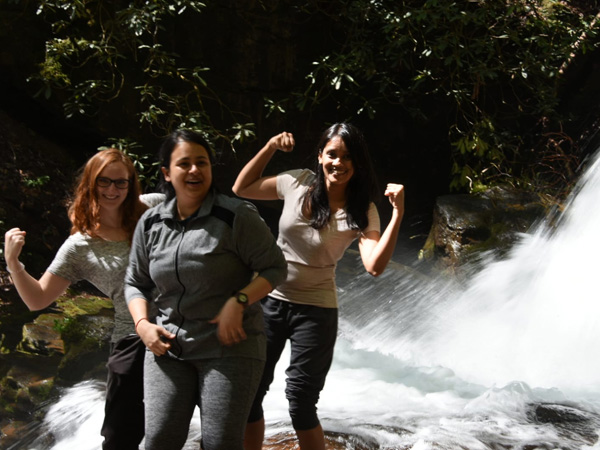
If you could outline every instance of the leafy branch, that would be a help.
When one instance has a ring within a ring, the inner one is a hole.
[[[169,35],[177,25],[177,21],[201,14],[206,5],[202,2],[190,0],[148,0],[135,3],[103,0],[46,0],[39,3],[37,13],[51,25],[53,37],[46,42],[45,60],[40,64],[40,72],[29,79],[42,84],[38,94],[49,98],[55,94],[63,105],[66,117],[70,118],[78,115],[93,116],[98,114],[104,104],[132,96],[138,96],[131,104],[138,104],[130,111],[137,115],[142,126],[147,126],[153,134],[163,135],[181,127],[192,128],[203,133],[214,142],[222,141],[234,152],[236,143],[253,136],[253,124],[243,114],[231,110],[221,100],[218,94],[210,88],[204,74],[210,71],[209,67],[195,65],[191,67],[179,63],[180,56],[168,47]],[[231,126],[223,130],[212,122],[207,102],[216,105]]]

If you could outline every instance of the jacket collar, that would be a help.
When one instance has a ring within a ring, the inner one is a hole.
[[[214,189],[211,189],[208,193],[201,206],[197,211],[187,219],[191,219],[208,216],[211,212],[216,199],[216,193]],[[173,196],[173,198],[165,202],[161,205],[160,216],[162,220],[170,219],[171,220],[179,221],[177,211],[177,198]]]

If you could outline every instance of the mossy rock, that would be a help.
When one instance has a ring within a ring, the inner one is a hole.
[[[104,297],[91,295],[86,293],[76,293],[72,290],[69,290],[67,294],[58,298],[56,302],[58,306],[63,312],[65,316],[72,317],[86,315],[102,315],[107,313],[113,309],[113,305],[110,299]]]
[[[109,352],[109,344],[113,326],[113,317],[108,315],[101,315],[89,316],[85,315],[72,318],[63,323],[62,335],[65,343],[66,353],[59,364],[58,375],[61,381],[74,382],[88,378],[101,378],[105,376],[106,371],[105,367]]]
[[[31,323],[25,324],[22,329],[22,339],[17,347],[17,351],[26,354],[44,356],[51,356],[57,354],[63,355],[65,353],[63,340],[60,332],[56,330],[55,323],[63,318],[60,314],[51,313],[49,314],[43,314],[39,316]]]
[[[6,375],[0,382],[0,416],[25,416],[30,414],[36,407],[50,399],[53,393],[56,369],[59,363],[59,358],[47,357],[42,364],[38,357],[32,358],[25,355],[15,359]]]
[[[107,298],[70,289],[66,294],[58,299],[52,306],[41,312],[34,314],[27,320],[18,320],[12,325],[8,320],[3,330],[11,330],[22,335],[21,341],[15,335],[9,339],[16,342],[11,346],[5,346],[0,358],[0,434],[21,433],[11,425],[22,423],[29,424],[40,410],[39,406],[52,399],[57,393],[56,387],[71,385],[85,379],[103,379],[106,375],[106,362],[108,355],[110,338],[114,325],[114,310],[111,301]]]
[[[108,355],[110,338],[114,325],[114,312],[112,303],[108,298],[82,293],[68,295],[58,299],[57,304],[63,312],[61,320],[56,322],[55,328],[60,331],[65,347],[65,354],[60,363],[57,374],[61,383],[71,383],[92,377],[103,378],[106,372],[105,366]]]
[[[487,253],[492,252],[499,256],[510,250],[521,234],[529,231],[541,220],[547,217],[554,205],[538,194],[497,187],[476,195],[448,195],[439,197],[434,208],[433,223],[428,237],[420,253],[420,259],[429,261],[443,273],[448,272],[456,275],[456,269],[469,263],[473,263]]]

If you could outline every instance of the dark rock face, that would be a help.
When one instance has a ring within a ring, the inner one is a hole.
[[[58,299],[57,303],[22,325],[21,338],[13,345],[14,339],[3,335],[0,359],[0,443],[9,446],[13,441],[18,442],[32,425],[40,420],[45,412],[43,406],[53,399],[57,392],[57,387],[67,386],[89,378],[102,379],[106,372],[105,366],[108,355],[109,342],[113,327],[113,310],[110,300],[81,293],[77,294],[71,293]],[[12,317],[3,315],[1,324],[3,334],[7,329]],[[18,322],[22,317],[13,317]]]
[[[470,261],[471,256],[487,251],[504,251],[512,245],[519,233],[527,232],[536,222],[542,219],[548,214],[549,210],[541,196],[531,193],[501,188],[495,188],[478,195],[448,195],[437,198],[433,214],[433,223],[426,243],[420,257],[432,261],[434,265],[443,270],[454,271],[463,264]]]
[[[5,268],[4,261],[0,261],[0,448],[9,442],[11,436],[21,436],[42,411],[42,407],[56,392],[55,387],[73,382],[74,378],[93,371],[104,376],[104,366],[108,351],[108,338],[112,329],[112,305],[108,300],[82,295],[71,294],[43,311],[31,312],[21,301]],[[66,209],[66,200],[71,190],[78,162],[61,147],[33,131],[0,110],[0,226],[3,235],[9,228],[18,227],[27,231],[27,242],[20,258],[32,276],[39,278],[68,234],[70,227]],[[91,339],[77,340],[65,335],[65,331],[75,328],[79,323],[89,329]],[[86,306],[79,311],[69,307],[69,302]],[[98,318],[83,319],[97,314]]]
[[[20,259],[26,265],[28,272],[37,278],[46,269],[47,265],[69,233],[70,225],[67,215],[66,200],[72,186],[76,169],[76,164],[63,149],[35,133],[0,110],[0,202],[0,226],[2,240],[6,231],[14,227],[19,227],[27,232],[26,244]],[[4,264],[0,264],[0,287],[10,286],[8,275],[4,270]]]

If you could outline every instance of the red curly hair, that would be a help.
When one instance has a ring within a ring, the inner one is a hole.
[[[110,164],[119,162],[125,165],[129,175],[130,184],[126,198],[121,205],[122,217],[122,227],[126,231],[129,241],[131,241],[136,224],[141,215],[148,208],[140,200],[141,188],[138,176],[131,159],[118,149],[111,148],[100,151],[90,158],[81,171],[78,177],[72,200],[68,209],[69,218],[72,224],[71,234],[78,232],[94,237],[98,237],[97,232],[99,226],[100,210],[96,185],[96,180],[100,173]]]

